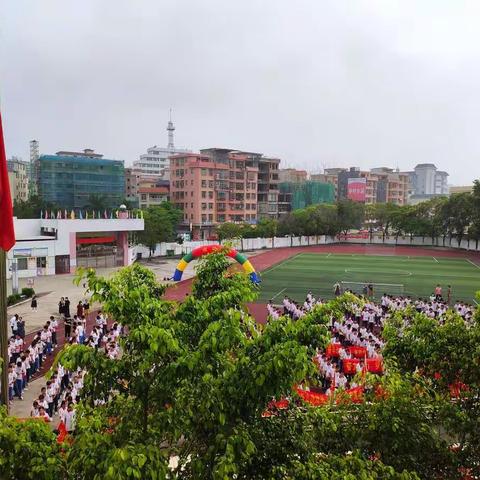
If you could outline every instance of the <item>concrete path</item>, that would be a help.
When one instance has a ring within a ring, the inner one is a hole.
[[[34,283],[33,287],[38,297],[38,307],[35,313],[30,307],[30,301],[14,306],[8,308],[8,312],[9,318],[15,314],[22,316],[26,323],[26,333],[37,331],[42,327],[52,314],[58,318],[58,303],[61,297],[67,297],[71,300],[70,309],[72,317],[76,310],[76,306],[79,300],[85,299],[85,289],[82,284],[78,286],[74,285],[75,274],[64,274],[62,275],[40,276],[34,278]],[[143,261],[142,263],[153,271],[156,275],[159,282],[163,283],[163,278],[172,276],[179,259],[173,259],[157,258],[150,261]],[[109,276],[120,268],[97,269],[97,273],[102,276]],[[27,286],[27,279],[19,279],[19,290]],[[194,274],[194,270],[192,266],[185,273],[185,278],[188,278]],[[7,291],[11,292],[11,280],[8,280]]]

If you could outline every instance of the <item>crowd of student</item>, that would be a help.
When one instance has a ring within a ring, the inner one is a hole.
[[[8,393],[10,404],[16,399],[23,400],[23,395],[32,377],[40,371],[47,358],[53,356],[59,342],[58,338],[59,320],[63,321],[65,342],[72,344],[84,344],[93,348],[104,349],[106,355],[112,359],[117,358],[120,352],[118,339],[122,331],[121,326],[115,323],[108,329],[108,320],[100,311],[96,317],[95,324],[87,336],[87,317],[90,306],[88,300],[79,301],[76,307],[76,313],[72,317],[70,313],[70,302],[68,297],[62,297],[59,303],[59,319],[52,315],[42,328],[34,336],[32,342],[26,342],[25,335],[25,321],[16,313],[10,320],[11,335],[8,345]],[[67,431],[74,431],[74,405],[78,402],[83,384],[84,371],[69,372],[59,364],[33,403],[30,413],[32,417],[41,417],[50,422],[54,415],[58,415],[60,420],[64,424]]]
[[[471,320],[475,312],[475,307],[460,301],[451,306],[449,300],[442,297],[441,287],[437,286],[432,297],[425,299],[414,299],[404,296],[394,296],[383,294],[379,303],[375,303],[372,299],[365,297],[363,305],[352,304],[342,318],[332,318],[329,325],[330,343],[325,351],[318,351],[314,359],[317,365],[321,381],[321,392],[328,395],[337,388],[348,390],[358,387],[358,373],[373,371],[380,374],[383,370],[382,359],[382,351],[384,344],[382,333],[386,320],[397,311],[402,311],[411,308],[443,323],[447,311],[452,310],[458,313],[467,322]],[[294,320],[306,315],[315,305],[323,303],[309,292],[303,306],[285,296],[282,303],[283,313],[280,305],[276,306],[270,301],[267,306],[268,317],[273,320],[279,318],[282,314],[290,316]],[[405,320],[408,324],[408,315]]]
[[[30,415],[34,417],[41,417],[50,423],[57,414],[61,425],[62,423],[67,433],[72,433],[75,429],[75,405],[80,401],[85,371],[80,369],[72,372],[67,370],[59,363],[44,387],[42,388],[39,396],[33,403]],[[84,326],[80,323],[75,326],[68,341],[69,344],[84,344],[92,348],[101,349],[111,359],[116,359],[120,353],[118,339],[122,332],[122,327],[116,322],[108,329],[108,319],[100,312],[96,317],[95,324],[88,336],[84,335]]]

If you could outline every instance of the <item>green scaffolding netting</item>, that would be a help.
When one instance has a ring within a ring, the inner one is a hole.
[[[288,182],[280,183],[279,187],[280,193],[288,195],[291,199],[292,210],[300,209],[312,205],[323,203],[334,203],[334,187],[332,184],[314,181],[306,181],[301,183]]]

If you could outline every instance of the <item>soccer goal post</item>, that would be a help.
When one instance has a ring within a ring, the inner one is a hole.
[[[404,284],[371,283],[357,282],[342,281],[341,284],[342,289],[342,293],[350,291],[358,295],[372,295],[372,292],[368,292],[368,286],[371,286],[373,289],[373,297],[381,297],[385,293],[389,295],[396,296],[404,296]]]

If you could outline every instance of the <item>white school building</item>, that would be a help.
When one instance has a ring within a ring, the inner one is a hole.
[[[11,279],[12,269],[16,269],[19,278],[26,278],[47,275],[74,273],[77,267],[92,267],[96,268],[122,266],[130,265],[136,258],[136,249],[132,240],[135,233],[144,229],[144,220],[140,218],[127,218],[127,212],[121,212],[118,216],[126,218],[83,219],[14,219],[16,242],[14,246],[7,254],[7,277]]]

